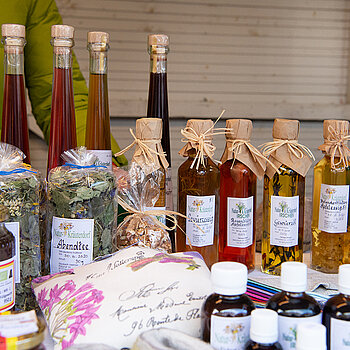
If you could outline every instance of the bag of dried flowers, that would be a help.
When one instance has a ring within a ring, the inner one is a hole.
[[[16,292],[16,306],[22,309],[33,309],[35,306],[35,299],[31,289],[31,280],[36,277],[40,276],[41,272],[40,238],[39,221],[39,204],[41,196],[42,186],[42,181],[39,173],[28,165],[23,163],[25,156],[22,151],[14,146],[4,143],[0,143],[0,203],[9,209],[9,220],[5,225],[10,232],[15,236],[16,242],[15,274]]]
[[[116,183],[114,175],[103,166],[94,165],[96,157],[83,146],[63,153],[62,158],[66,161],[65,165],[52,169],[49,174],[47,188],[47,232],[45,252],[45,272],[56,273],[89,263],[98,256],[102,256],[112,252],[112,246],[111,242],[115,219],[115,214],[117,206],[116,197]]]

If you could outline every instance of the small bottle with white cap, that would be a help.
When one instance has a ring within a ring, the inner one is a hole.
[[[281,287],[282,291],[272,296],[268,302],[266,308],[274,310],[278,313],[279,327],[279,341],[284,350],[295,349],[297,333],[297,325],[304,322],[321,323],[321,311],[320,307],[315,299],[304,292],[307,290],[307,267],[304,263],[296,262],[284,262],[281,267]]]
[[[228,349],[243,350],[247,341],[249,340],[249,334],[251,314],[255,307],[250,298],[245,294],[247,286],[247,267],[241,263],[233,262],[220,262],[214,264],[211,269],[211,277],[214,293],[207,298],[202,307],[201,316],[201,331],[203,340],[210,343],[214,349]]]
[[[327,327],[327,346],[329,350],[335,350],[350,349],[350,272],[350,264],[345,264],[340,266],[339,265],[338,286],[339,294],[336,295],[329,299],[324,306],[322,322]]]
[[[321,324],[311,323],[306,322],[298,325],[297,327],[297,331],[296,350],[327,350],[326,341],[326,330],[325,326]],[[335,349],[341,349],[340,347]]]
[[[251,319],[250,338],[243,350],[283,350],[278,340],[278,315],[275,311],[266,309],[258,309],[253,311],[252,310]]]

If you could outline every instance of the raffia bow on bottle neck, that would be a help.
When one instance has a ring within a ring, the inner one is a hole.
[[[331,169],[339,171],[343,171],[349,166],[350,154],[350,150],[346,143],[350,140],[350,135],[343,135],[338,131],[336,131],[331,125],[328,128],[329,135],[331,136],[331,139],[325,139],[323,144],[317,148],[324,152],[331,157]],[[335,158],[339,158],[339,161],[335,161]]]
[[[162,148],[161,141],[160,139],[152,139],[142,140],[136,137],[132,129],[130,129],[130,133],[135,140],[128,146],[122,150],[115,154],[115,157],[125,153],[135,145],[135,151],[133,156],[132,161],[140,165],[144,170],[146,174],[150,173],[158,169],[162,166],[164,169],[168,169],[169,164],[166,159],[166,155]]]
[[[309,148],[301,144],[296,140],[281,139],[275,138],[273,141],[265,143],[260,146],[262,150],[262,154],[269,159],[270,163],[267,166],[266,173],[269,178],[272,178],[276,171],[282,164],[284,164],[304,177],[312,164],[312,160],[315,160],[314,156]],[[271,165],[271,162],[274,166],[274,169]]]

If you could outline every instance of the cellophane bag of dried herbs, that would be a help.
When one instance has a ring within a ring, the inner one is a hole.
[[[91,262],[94,258],[108,254],[112,252],[112,236],[117,208],[116,185],[115,176],[104,167],[94,165],[96,157],[84,147],[63,152],[62,157],[65,161],[65,165],[53,169],[49,172],[47,187],[47,211],[46,215],[47,225],[47,232],[45,252],[45,272],[55,273],[64,271]]]
[[[16,239],[15,279],[16,285],[16,306],[21,309],[33,309],[36,305],[34,296],[31,289],[31,280],[41,275],[40,235],[39,224],[39,206],[43,183],[39,173],[35,170],[31,169],[29,165],[23,163],[25,156],[19,149],[11,145],[4,143],[0,143],[0,203],[8,208],[10,216],[6,226],[12,233]]]
[[[160,170],[146,171],[150,169],[145,169],[148,165],[141,166],[135,162],[132,162],[129,170],[121,173],[117,180],[119,204],[128,212],[130,213],[117,228],[116,234],[113,237],[113,246],[115,250],[121,249],[133,245],[137,245],[143,247],[148,247],[164,251],[171,252],[171,244],[170,237],[161,219],[165,212],[154,207],[158,199],[160,192],[160,183],[163,175]]]

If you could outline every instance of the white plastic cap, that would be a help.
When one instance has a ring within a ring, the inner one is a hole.
[[[326,328],[324,325],[315,323],[304,322],[297,325],[297,331],[296,350],[326,350]]]
[[[350,264],[339,265],[338,285],[339,292],[343,294],[350,295]]]
[[[250,338],[254,342],[262,344],[269,344],[274,343],[278,341],[278,315],[275,311],[268,309],[257,309],[252,311],[251,315],[251,319]]]
[[[307,268],[306,264],[299,262],[284,262],[281,266],[281,290],[289,292],[305,292],[307,288]]]
[[[211,279],[213,286],[214,292],[219,294],[226,295],[239,295],[245,293],[247,288],[247,273],[248,275],[247,267],[243,264],[235,262],[218,262],[213,265],[211,269]]]

